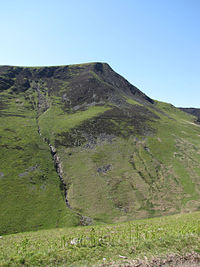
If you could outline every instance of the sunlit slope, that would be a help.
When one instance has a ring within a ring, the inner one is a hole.
[[[199,125],[194,123],[195,118],[181,111],[169,104],[158,102],[154,104],[165,114],[159,114],[160,120],[152,124],[157,133],[155,137],[149,137],[147,145],[148,145],[152,154],[159,160],[161,164],[167,167],[167,171],[164,171],[164,176],[168,190],[167,198],[172,200],[171,207],[174,207],[176,211],[182,210],[183,211],[190,211],[194,209],[199,209],[199,199],[200,171],[199,167],[200,157],[200,129]],[[167,210],[170,206],[163,207]]]
[[[147,261],[151,262],[151,266],[165,266],[167,262],[172,266],[179,266],[178,259],[182,259],[189,266],[193,266],[188,259],[199,260],[200,240],[200,230],[199,226],[200,220],[200,212],[186,214],[182,214],[157,218],[133,221],[111,225],[104,225],[84,227],[54,229],[3,236],[0,243],[0,265],[5,266],[94,266],[130,266],[147,265]],[[191,257],[187,256],[192,252]],[[143,265],[141,260],[137,259],[143,259]]]
[[[109,64],[101,63],[89,63],[77,65],[33,68],[4,66],[0,68],[0,144],[1,148],[0,185],[1,195],[0,211],[2,219],[0,223],[2,233],[52,227],[75,225],[79,224],[82,215],[90,218],[89,222],[98,223],[117,222],[194,210],[198,210],[200,206],[200,126],[194,123],[194,117],[181,111],[169,104],[159,102],[151,99],[110,68]],[[68,202],[71,208],[66,207],[64,196],[63,187],[56,172],[49,146],[53,147],[59,169],[66,185]]]
[[[49,149],[48,145],[43,142],[38,133],[36,122],[36,112],[27,99],[29,96],[35,98],[30,91],[25,94],[11,95],[5,92],[0,94],[0,147],[1,151],[0,158],[0,234],[31,230],[36,230],[42,228],[69,226],[78,224],[78,220],[71,211],[67,209],[63,198],[63,193],[60,189],[60,183],[56,173]]]
[[[53,133],[50,138],[57,148],[63,166],[64,176],[68,189],[68,196],[69,202],[73,209],[98,221],[109,222],[124,221],[136,218],[141,218],[194,210],[198,210],[200,206],[200,165],[200,127],[192,121],[195,119],[167,103],[156,102],[152,105],[145,107],[157,116],[142,125],[126,123],[122,116],[116,120],[115,107],[94,118],[85,120],[70,128],[70,116],[65,116],[66,122],[69,118],[69,124],[58,133]],[[134,102],[133,106],[136,111],[141,107]],[[40,125],[42,130],[42,116],[47,118],[47,114],[41,116]],[[82,112],[89,113],[89,109]]]

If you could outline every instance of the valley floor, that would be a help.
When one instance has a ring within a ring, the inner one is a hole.
[[[200,211],[195,213],[181,214],[163,217],[109,225],[107,224],[102,225],[68,228],[61,228],[14,234],[10,235],[5,235],[0,238],[0,266],[167,266],[199,266],[200,262]]]

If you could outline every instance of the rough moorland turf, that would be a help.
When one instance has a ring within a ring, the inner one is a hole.
[[[93,226],[70,228],[63,228],[15,234],[4,236],[0,239],[0,265],[3,266],[100,266],[127,266],[138,266],[136,259],[144,259],[144,262],[153,258],[166,258],[168,254],[179,255],[191,252],[200,253],[200,212],[170,216],[160,218],[148,219],[110,225]],[[153,266],[158,266],[155,261]],[[175,264],[169,266],[178,266]]]

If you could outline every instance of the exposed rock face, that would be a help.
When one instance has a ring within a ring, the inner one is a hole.
[[[97,171],[99,173],[104,173],[108,172],[111,168],[111,166],[109,163],[108,165],[104,165],[104,166],[98,168]]]
[[[49,145],[51,152],[51,153],[53,157],[56,170],[57,173],[59,177],[60,181],[60,186],[61,188],[64,192],[64,196],[66,204],[68,208],[71,208],[68,200],[67,193],[67,187],[65,182],[63,178],[63,171],[60,158],[59,157],[56,152],[56,150],[50,143]]]

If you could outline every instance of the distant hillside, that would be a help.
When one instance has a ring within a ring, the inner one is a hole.
[[[197,117],[197,122],[200,123],[200,109],[196,108],[178,108],[181,110],[188,113]]]
[[[170,104],[154,101],[118,74],[106,63],[89,63],[76,65],[48,67],[22,67],[0,66],[0,142],[1,154],[0,177],[0,234],[54,227],[117,222],[194,210],[198,210],[200,206],[200,130],[199,125],[194,123],[194,117],[181,111]]]

